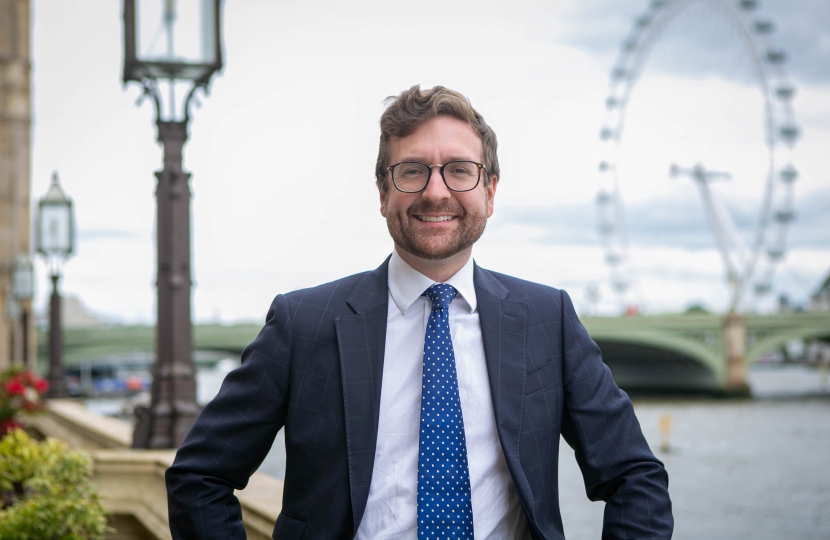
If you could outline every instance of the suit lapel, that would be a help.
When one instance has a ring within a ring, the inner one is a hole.
[[[486,361],[496,423],[505,458],[520,497],[526,508],[532,508],[532,495],[529,484],[520,463],[519,442],[524,403],[527,308],[525,304],[507,301],[509,291],[489,272],[475,265],[474,278]]]
[[[349,476],[354,528],[355,533],[365,510],[372,476],[377,437],[388,306],[388,258],[379,268],[366,274],[346,300],[356,314],[339,317],[335,319],[340,357],[343,390]]]

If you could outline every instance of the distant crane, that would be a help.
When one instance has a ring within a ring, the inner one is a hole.
[[[705,169],[703,165],[699,163],[690,168],[684,168],[672,163],[670,170],[670,176],[675,177],[683,175],[692,178],[699,189],[711,228],[726,271],[726,277],[731,289],[732,297],[730,304],[730,311],[734,310],[739,299],[739,294],[742,288],[742,280],[749,277],[745,271],[748,263],[747,250],[741,237],[730,215],[719,200],[713,194],[709,186],[710,182],[721,180],[730,180],[731,176],[728,172],[710,171]]]

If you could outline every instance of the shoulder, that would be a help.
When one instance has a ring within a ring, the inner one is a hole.
[[[329,303],[333,301],[345,301],[352,292],[370,272],[366,271],[345,277],[326,283],[311,287],[288,292],[283,295],[291,304],[310,303],[318,303],[322,302]]]
[[[322,310],[331,315],[350,314],[386,303],[388,292],[388,258],[379,267],[373,270],[355,274],[313,287],[302,289],[279,295],[274,301],[275,304],[281,303],[287,306],[292,313],[299,309],[307,309]]]
[[[328,328],[329,323],[334,324],[334,320],[339,317],[354,314],[353,306],[355,293],[373,272],[364,272],[312,287],[301,289],[278,295],[274,298],[266,316],[266,325],[275,325],[287,329],[291,328],[290,332],[303,334],[319,332],[323,328]]]
[[[301,289],[278,295],[274,300],[272,307],[282,305],[284,314],[296,321],[313,322],[355,313],[354,306],[361,304],[354,298],[377,297],[376,304],[386,300],[386,296],[380,297],[386,292],[385,275],[383,290],[379,290],[373,294],[365,292],[367,282],[374,283],[378,281],[373,270],[352,275],[313,287]]]
[[[477,293],[482,294],[491,294],[504,301],[526,305],[535,316],[551,319],[567,318],[576,317],[576,312],[572,301],[565,290],[542,284],[522,279],[509,275],[484,269],[476,266]]]
[[[476,277],[480,282],[483,289],[503,297],[508,301],[521,302],[527,302],[551,300],[558,304],[562,303],[563,298],[567,298],[567,294],[564,290],[497,272],[478,267]]]

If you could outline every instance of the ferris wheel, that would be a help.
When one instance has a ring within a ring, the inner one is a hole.
[[[654,46],[666,29],[690,10],[702,6],[715,15],[726,19],[733,31],[742,42],[756,82],[763,96],[764,138],[767,165],[766,176],[762,180],[763,189],[752,235],[747,242],[738,235],[732,218],[709,187],[709,182],[730,177],[727,173],[707,170],[702,163],[672,164],[669,172],[674,176],[683,175],[691,177],[699,189],[730,288],[729,311],[745,309],[771,291],[775,268],[785,255],[787,230],[794,217],[794,184],[798,176],[792,156],[800,131],[796,123],[792,105],[794,90],[785,73],[787,54],[773,43],[774,23],[756,14],[759,6],[757,0],[653,0],[646,12],[640,15],[623,41],[612,69],[608,96],[605,103],[606,115],[600,134],[603,155],[599,164],[600,188],[596,198],[599,231],[610,273],[612,289],[627,303],[635,294],[635,282],[623,203],[622,179],[618,171],[626,117],[626,109]]]

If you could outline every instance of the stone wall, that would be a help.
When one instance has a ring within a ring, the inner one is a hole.
[[[6,315],[6,304],[11,283],[11,274],[14,263],[19,254],[30,253],[30,183],[31,107],[30,78],[31,71],[30,50],[30,0],[0,0],[0,370],[5,369],[13,360],[22,361],[24,348],[27,352],[26,363],[33,365],[35,355],[36,339],[30,302],[26,302],[22,307],[28,315],[28,332],[23,332],[21,319],[10,321]],[[23,346],[23,335],[27,335],[27,347]]]
[[[127,422],[94,414],[74,400],[49,400],[47,413],[33,418],[30,426],[42,434],[63,439],[73,446],[85,449],[92,455],[95,466],[94,484],[106,511],[111,514],[110,525],[118,531],[108,536],[106,540],[170,539],[167,515],[167,503],[164,473],[175,457],[175,450],[131,450],[132,426]],[[270,540],[276,519],[281,509],[283,486],[281,481],[261,473],[255,473],[244,490],[235,492],[241,507],[248,540]]]

